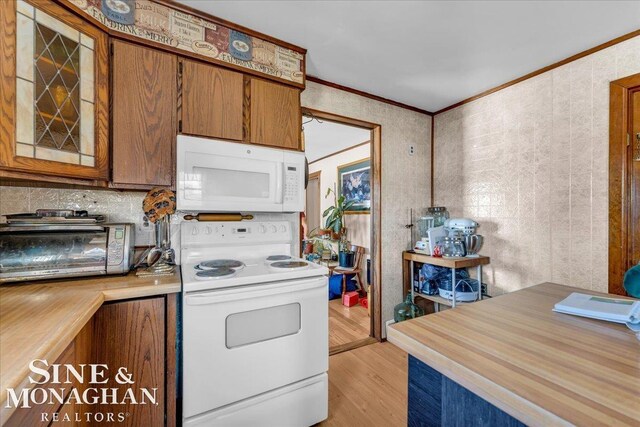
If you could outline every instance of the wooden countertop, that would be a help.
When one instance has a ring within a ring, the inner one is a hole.
[[[0,286],[0,401],[3,407],[6,402],[7,388],[15,388],[17,392],[26,385],[29,372],[28,363],[35,359],[45,359],[51,363],[58,358],[82,328],[100,307],[104,301],[111,301],[181,292],[181,277],[178,271],[175,275],[141,278],[132,273],[125,276],[103,276],[86,279],[75,279],[52,281],[38,281]]]
[[[626,326],[553,312],[552,306],[573,292],[603,295],[598,293],[550,283],[545,283],[512,293],[390,326],[387,334],[388,340],[487,401],[528,425],[640,425],[640,342]]]

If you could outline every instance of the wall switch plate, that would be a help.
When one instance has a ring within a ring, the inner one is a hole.
[[[415,147],[414,145],[410,145],[409,148],[409,155],[412,156],[415,154]]]

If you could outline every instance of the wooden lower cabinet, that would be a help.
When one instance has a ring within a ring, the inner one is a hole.
[[[50,427],[69,426],[79,426],[84,425],[82,422],[76,421],[75,414],[78,410],[79,406],[72,402],[67,401],[56,413],[56,418],[52,420],[49,425]]]
[[[129,414],[122,424],[133,426],[160,426],[164,424],[165,408],[165,316],[166,312],[164,298],[150,298],[103,305],[94,318],[94,332],[93,359],[98,363],[108,365],[110,374],[109,381],[101,387],[118,389],[118,396],[123,396],[128,389],[132,389],[137,403],[96,405],[95,412],[125,414]],[[141,404],[143,388],[155,393],[156,403]],[[116,382],[117,371],[124,368],[131,377],[124,385]]]
[[[45,426],[49,425],[50,421],[53,417],[53,414],[60,410],[60,406],[49,405],[48,403],[37,405],[32,405],[31,408],[16,408],[11,416],[4,425],[4,427],[33,426]],[[75,340],[65,349],[58,359],[52,363],[59,364],[75,364]],[[48,371],[52,374],[52,368]],[[65,399],[69,396],[67,392]]]
[[[176,415],[176,359],[177,293],[154,297],[107,303],[102,306],[55,362],[57,364],[69,364],[78,369],[81,365],[103,364],[108,366],[108,382],[104,384],[93,384],[74,382],[66,387],[64,397],[66,403],[58,406],[46,404],[16,409],[4,426],[91,426],[95,425],[142,426],[175,426],[177,422]],[[129,388],[138,404],[133,404],[130,398],[125,403],[84,405],[68,400],[71,389],[76,388],[81,395],[88,387],[112,389],[121,403]],[[120,368],[126,369],[126,375],[130,375],[130,383],[120,384],[125,377],[115,380]],[[151,403],[151,398],[145,398],[146,404],[142,404],[142,388],[146,388],[152,396],[155,392],[156,404]],[[52,387],[57,390],[64,385],[45,385],[41,387]],[[113,422],[108,421],[113,416]]]

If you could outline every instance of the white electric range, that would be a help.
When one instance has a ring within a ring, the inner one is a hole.
[[[328,417],[328,339],[327,268],[294,257],[292,253],[294,238],[290,222],[285,221],[264,222],[185,222],[181,224],[181,250],[183,290],[183,421],[185,426],[244,426],[248,425],[309,426]]]

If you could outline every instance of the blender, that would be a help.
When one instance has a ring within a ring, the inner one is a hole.
[[[434,226],[434,218],[431,216],[421,216],[417,221],[417,230],[418,234],[416,242],[414,246],[414,252],[429,255],[431,254],[428,231]]]

